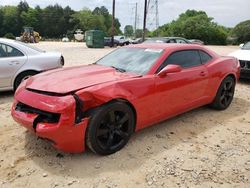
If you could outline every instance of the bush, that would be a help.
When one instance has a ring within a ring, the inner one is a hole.
[[[249,20],[242,22],[235,26],[235,27],[232,32],[232,37],[233,37],[237,38],[237,42],[239,43],[243,43],[249,41],[250,41],[250,20]]]
[[[11,39],[15,39],[15,36],[11,33],[6,33],[4,36],[4,38]]]
[[[155,31],[151,33],[151,36],[170,36],[183,37],[189,39],[199,39],[203,41],[207,44],[225,45],[228,34],[228,29],[213,22],[213,18],[209,17],[208,16],[205,11],[187,10],[184,14],[180,14],[178,19],[171,22],[160,27]]]

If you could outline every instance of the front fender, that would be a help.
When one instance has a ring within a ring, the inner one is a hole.
[[[75,93],[83,102],[84,100],[84,111],[88,110],[88,109],[96,107],[115,99],[122,99],[126,100],[131,103],[134,99],[135,97],[132,93],[131,91],[127,90],[120,85],[119,83],[115,83],[115,84],[103,86],[104,85],[98,85],[93,87],[92,86],[90,90],[81,90]]]

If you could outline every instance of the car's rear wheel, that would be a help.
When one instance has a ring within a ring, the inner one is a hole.
[[[38,73],[39,72],[33,71],[27,71],[20,73],[16,78],[14,84],[14,91],[16,90],[21,83],[23,81],[34,75]]]
[[[217,92],[216,96],[214,100],[211,104],[210,106],[214,108],[219,110],[223,110],[227,108],[228,108],[232,101],[234,96],[235,86],[235,79],[229,76],[230,77],[226,77],[222,82]]]
[[[101,155],[107,155],[112,154],[118,151],[124,147],[127,143],[130,137],[134,130],[135,123],[135,119],[134,114],[131,108],[126,104],[122,102],[110,102],[98,108],[91,112],[90,117],[90,122],[86,134],[86,142],[88,147],[94,152]]]

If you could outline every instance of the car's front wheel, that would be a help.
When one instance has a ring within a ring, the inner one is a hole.
[[[111,102],[104,105],[98,108],[91,112],[90,117],[90,122],[86,134],[86,143],[89,148],[94,152],[101,155],[107,155],[112,154],[118,151],[124,147],[127,143],[130,137],[134,130],[135,122],[135,118],[133,110],[126,103],[115,101],[117,102]]]
[[[218,90],[214,100],[210,105],[211,107],[219,110],[223,110],[227,108],[228,108],[232,101],[234,96],[235,88],[235,83],[236,85],[235,79],[229,76],[222,81],[222,82]]]
[[[27,71],[20,73],[16,78],[14,84],[14,91],[16,90],[21,83],[23,81],[34,75],[38,73],[39,72],[33,71]]]

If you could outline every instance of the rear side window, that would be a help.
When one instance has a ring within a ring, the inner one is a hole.
[[[0,58],[5,57],[7,57],[6,49],[6,45],[4,45],[0,43]]]
[[[202,63],[204,64],[211,60],[212,58],[210,55],[205,52],[200,50],[201,51],[199,51]]]
[[[0,57],[13,57],[24,56],[24,54],[15,48],[8,45],[2,44],[0,44]]]
[[[164,68],[165,66],[170,64],[179,65],[184,68],[187,68],[201,65],[201,59],[198,50],[186,50],[182,51],[179,51],[175,52],[168,57],[159,68],[157,72],[158,72]]]
[[[185,43],[183,44],[187,43],[185,40],[181,39],[176,39],[176,43]]]

